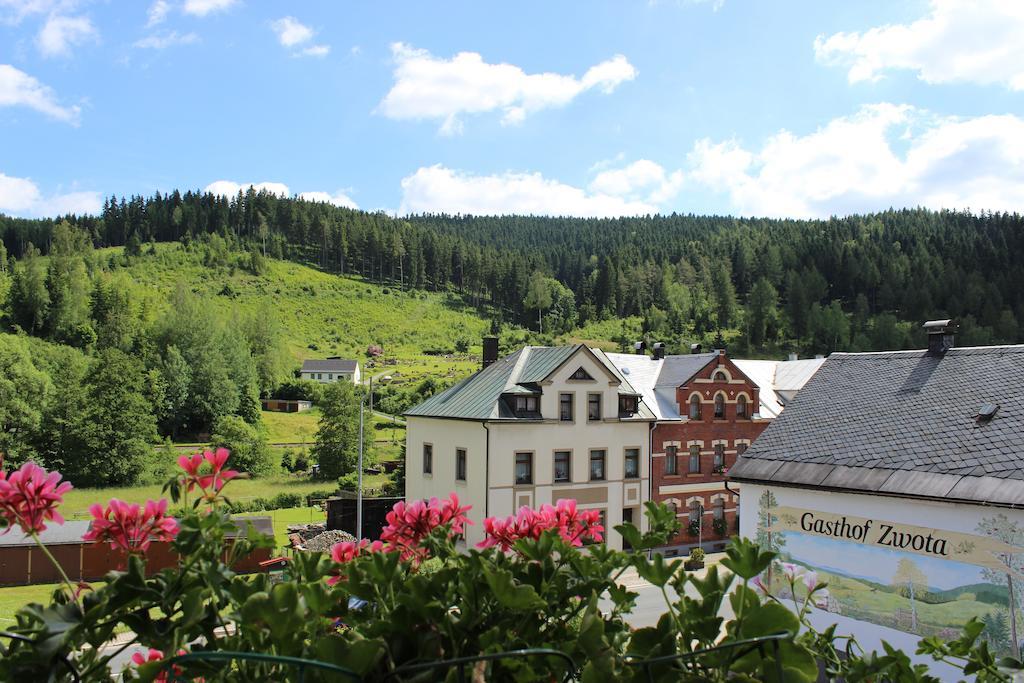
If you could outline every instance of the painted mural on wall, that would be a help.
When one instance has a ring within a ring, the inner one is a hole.
[[[828,582],[828,594],[817,604],[820,609],[921,636],[957,637],[963,624],[973,617],[983,619],[990,644],[999,654],[1013,654],[1013,644],[1024,640],[1024,590],[1024,526],[997,512],[981,517],[972,534],[920,527],[888,521],[778,505],[773,491],[766,489],[759,498],[756,538],[763,549],[777,551],[783,559],[817,572],[819,581]],[[777,595],[788,589],[782,580],[769,574],[765,579]]]

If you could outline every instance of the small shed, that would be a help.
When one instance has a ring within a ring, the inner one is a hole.
[[[261,399],[262,408],[267,411],[291,413],[302,412],[311,409],[312,405],[312,401],[304,400],[276,399]]]
[[[75,581],[92,581],[102,579],[108,572],[124,567],[124,553],[114,550],[106,543],[99,544],[83,541],[82,537],[89,528],[90,521],[70,520],[61,525],[51,524],[39,535],[42,541],[70,578]],[[60,582],[61,575],[32,539],[17,528],[11,528],[6,534],[0,535],[0,585],[17,585]],[[170,543],[154,541],[146,552],[147,569],[152,572],[175,566],[179,560]],[[263,534],[273,536],[273,526],[270,516],[236,518],[237,531],[226,534],[227,544],[247,534],[250,527]],[[270,558],[273,550],[262,547],[237,561],[233,568],[235,572],[244,573],[260,571],[259,563]]]
[[[343,491],[338,495],[327,499],[326,503],[327,513],[327,530],[343,530],[357,537],[357,495],[353,492]],[[391,511],[395,504],[403,500],[403,497],[376,497],[372,498],[363,496],[363,538],[371,540],[379,540],[381,530],[385,526],[387,513]]]

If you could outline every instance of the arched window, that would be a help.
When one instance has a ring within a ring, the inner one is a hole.
[[[725,502],[723,498],[720,498],[715,501],[713,511],[715,521],[716,520],[725,520]]]
[[[736,415],[741,418],[747,418],[747,399],[745,395],[741,394],[737,397],[736,410]]]
[[[714,457],[713,466],[717,471],[724,467],[724,461],[725,455],[724,446],[721,442],[714,445]]]
[[[690,406],[689,415],[690,419],[696,420],[701,418],[701,402],[700,398],[696,393],[690,397]]]
[[[699,522],[701,517],[702,507],[702,503],[696,500],[690,503],[689,510],[689,523]]]
[[[674,517],[678,515],[678,507],[675,501],[670,500],[666,504],[669,509],[672,513]]]
[[[717,382],[718,381],[728,381],[728,377],[726,373],[722,370],[718,370],[713,373],[712,380]]]
[[[720,393],[715,395],[714,404],[714,415],[715,419],[723,419],[725,416],[725,398],[723,394]]]

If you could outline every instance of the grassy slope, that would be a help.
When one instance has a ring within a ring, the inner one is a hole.
[[[160,244],[157,257],[142,257],[124,271],[137,295],[145,300],[151,316],[157,316],[167,305],[168,297],[180,283],[198,294],[205,296],[226,316],[255,313],[266,302],[278,316],[287,347],[298,366],[302,359],[340,355],[366,362],[365,351],[369,343],[381,344],[386,355],[369,374],[389,374],[399,381],[411,375],[434,374],[460,376],[474,369],[479,361],[472,357],[444,358],[424,355],[424,349],[452,348],[457,339],[466,339],[478,355],[481,336],[489,329],[487,321],[455,296],[442,293],[412,292],[372,284],[355,277],[341,277],[292,262],[269,259],[267,273],[259,277],[243,271],[204,267],[197,254],[185,252],[178,244]]]

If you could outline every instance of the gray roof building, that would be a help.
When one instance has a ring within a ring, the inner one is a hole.
[[[480,371],[410,409],[405,415],[415,417],[434,417],[469,420],[508,420],[512,421],[541,420],[539,416],[530,417],[515,413],[509,398],[516,395],[541,395],[543,382],[579,351],[589,354],[606,369],[617,385],[619,395],[640,396],[639,411],[622,419],[653,421],[655,414],[646,406],[642,397],[602,351],[578,344],[572,346],[550,347],[528,346],[497,360]]]
[[[301,372],[315,372],[354,373],[358,365],[358,361],[354,360],[338,359],[308,359],[303,361]]]
[[[728,472],[731,480],[853,492],[876,492],[888,495],[1003,505],[1024,505],[1024,345],[965,348],[934,347],[929,350],[897,352],[832,354],[810,378],[793,401]]]

